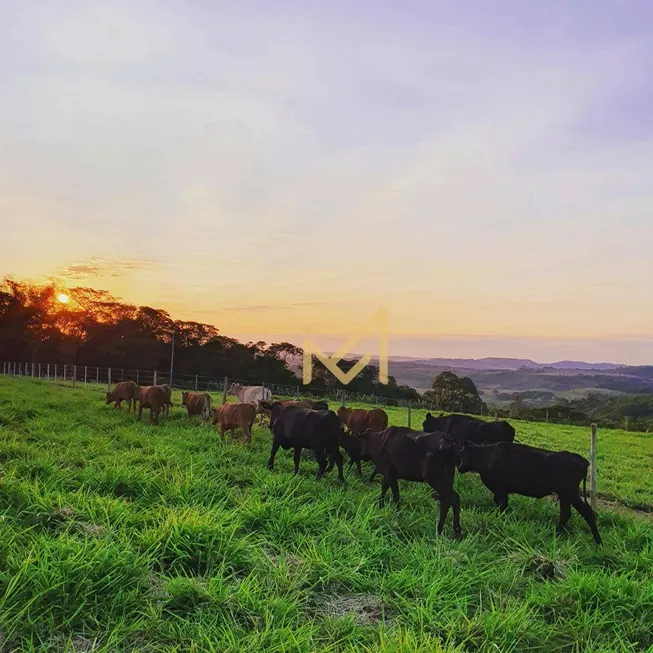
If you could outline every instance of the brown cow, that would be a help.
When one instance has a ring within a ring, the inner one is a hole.
[[[172,391],[171,387],[167,384],[160,384],[159,387],[166,393],[167,403],[165,404],[163,412],[165,417],[167,417],[169,413],[169,408],[173,406],[171,399]]]
[[[138,419],[141,419],[143,408],[150,408],[150,423],[159,424],[159,415],[165,408],[169,401],[165,390],[160,386],[148,386],[140,388],[139,399],[139,410]]]
[[[184,392],[182,394],[182,405],[186,407],[189,418],[194,415],[201,415],[202,420],[202,424],[205,424],[207,419],[210,417],[211,405],[212,400],[210,394],[206,393]]]
[[[106,399],[105,403],[108,404],[115,402],[114,408],[121,408],[121,401],[128,401],[128,413],[131,412],[133,402],[134,411],[135,411],[140,389],[138,385],[132,381],[125,381],[120,383],[119,383],[110,391],[106,393]]]
[[[256,417],[256,409],[253,404],[243,403],[227,403],[213,410],[213,424],[219,424],[219,433],[224,441],[225,431],[232,431],[238,428],[242,429],[247,444],[251,446],[251,429]]]
[[[284,400],[277,402],[285,406],[296,406],[302,408],[314,409],[314,402],[307,399],[301,400]],[[271,409],[267,406],[269,402],[259,402],[257,409],[257,413],[262,414],[270,418],[271,414]]]
[[[385,411],[377,408],[369,410],[348,408],[341,406],[337,412],[338,416],[343,424],[348,428],[353,435],[358,436],[368,429],[379,432],[384,431],[388,425],[388,417]]]

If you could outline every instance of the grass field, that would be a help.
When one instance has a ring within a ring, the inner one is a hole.
[[[556,537],[557,503],[511,496],[511,510],[503,516],[494,511],[490,494],[474,475],[457,476],[456,485],[462,500],[462,541],[453,540],[450,515],[442,539],[435,535],[436,507],[424,485],[401,483],[402,508],[377,508],[378,487],[350,475],[342,487],[334,474],[317,483],[315,461],[303,460],[300,476],[292,477],[292,455],[280,452],[274,473],[266,469],[270,440],[268,428],[256,428],[251,451],[236,441],[220,442],[213,427],[201,427],[177,407],[160,428],[136,422],[134,416],[104,405],[100,390],[71,389],[36,381],[1,378],[0,387],[0,649],[4,651],[415,651],[586,652],[651,651],[653,640],[653,436],[602,430],[599,435],[598,486],[603,499],[597,520],[605,544],[596,548],[584,522],[574,513],[566,536]],[[519,440],[553,448],[563,448],[588,455],[589,429],[515,422]],[[405,423],[405,410],[389,410],[392,423]],[[423,414],[413,413],[413,425],[421,424]]]

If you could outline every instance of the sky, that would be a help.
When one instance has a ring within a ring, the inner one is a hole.
[[[0,275],[103,288],[128,301],[167,309],[173,317],[214,323],[225,336],[300,342],[306,329],[326,348],[335,348],[381,307],[389,311],[390,354],[441,357],[516,356],[547,362],[564,358],[653,364],[653,16],[653,4],[637,0],[550,0],[546,2],[429,0],[239,1],[0,1]]]

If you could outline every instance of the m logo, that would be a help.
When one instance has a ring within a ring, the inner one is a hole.
[[[331,356],[326,355],[313,343],[307,331],[304,341],[303,376],[303,384],[310,384],[312,380],[313,355],[336,377],[341,384],[348,385],[370,362],[373,355],[369,352],[364,354],[347,373],[343,372],[338,365],[339,361],[361,340],[377,333],[379,338],[379,379],[382,384],[388,384],[388,310],[382,307],[367,321],[360,332],[352,337]]]

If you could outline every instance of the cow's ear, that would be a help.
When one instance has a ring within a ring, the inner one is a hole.
[[[426,419],[428,419],[432,418],[432,416],[430,412],[427,412],[426,417]]]

